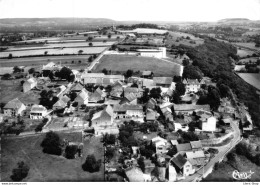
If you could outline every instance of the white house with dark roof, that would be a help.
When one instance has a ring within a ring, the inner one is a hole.
[[[47,110],[44,106],[40,105],[33,105],[30,112],[30,119],[43,119],[47,114]]]
[[[199,88],[200,89],[202,83],[200,83],[198,79],[184,79],[183,82],[184,85],[185,83],[186,93],[191,92],[195,93],[198,92]]]
[[[16,98],[10,101],[3,107],[5,117],[6,116],[15,116],[22,115],[23,111],[27,108],[26,107],[18,98]]]
[[[23,92],[27,92],[31,90],[32,89],[37,86],[37,80],[35,78],[31,78],[29,79],[23,83]]]

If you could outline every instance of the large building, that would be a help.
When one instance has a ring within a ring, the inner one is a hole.
[[[160,47],[157,49],[138,49],[137,52],[138,52],[140,56],[149,57],[162,58],[166,58],[166,48],[164,47]]]

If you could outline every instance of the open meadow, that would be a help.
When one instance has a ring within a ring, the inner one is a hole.
[[[242,58],[243,57],[247,57],[249,55],[250,56],[254,54],[254,51],[246,49],[241,49],[243,48],[239,49],[238,47],[237,51],[237,55]]]
[[[33,57],[18,58],[6,59],[0,59],[0,67],[5,67],[24,66],[32,66],[32,67],[45,65],[50,62],[60,63],[67,66],[67,65],[71,64],[72,61],[74,61],[74,64],[77,64],[77,67],[82,65],[84,66],[89,65],[88,60],[88,59],[90,55],[72,55],[68,56],[51,56]]]
[[[238,75],[245,81],[259,90],[260,90],[260,73],[237,73],[237,75]]]
[[[84,141],[83,157],[78,158],[74,159],[67,159],[61,156],[50,155],[42,152],[42,148],[40,145],[46,134],[41,134],[39,135],[16,138],[2,138],[1,142],[2,150],[2,167],[1,171],[2,181],[11,181],[10,177],[12,173],[12,169],[17,168],[17,162],[22,161],[29,165],[30,168],[28,176],[22,181],[27,182],[42,182],[46,181],[50,182],[59,181],[59,182],[64,181],[104,181],[104,166],[102,162],[99,172],[91,173],[83,171],[81,165],[85,162],[86,156],[90,154],[94,154],[97,160],[99,159],[104,160],[103,157],[104,153],[103,146],[98,137],[91,138]],[[82,140],[81,132],[77,133],[58,133],[63,141],[64,137],[65,138],[70,141],[75,142],[81,142]]]
[[[5,58],[9,56],[10,53],[14,57],[32,56],[36,56],[43,55],[41,56],[50,55],[57,55],[74,54],[78,54],[81,49],[82,51],[81,55],[82,54],[98,54],[102,52],[107,48],[105,47],[79,47],[75,48],[68,48],[50,49],[46,49],[28,50],[14,51],[10,51],[0,52],[0,58]]]
[[[135,71],[139,71],[141,72],[145,70],[149,70],[153,72],[155,76],[165,76],[174,77],[172,76],[177,75],[179,76],[182,71],[182,66],[178,64],[172,62],[159,59],[150,57],[145,57],[129,55],[104,55],[100,60],[100,62],[94,70],[94,72],[101,72],[105,67],[107,70],[124,72],[130,69]]]

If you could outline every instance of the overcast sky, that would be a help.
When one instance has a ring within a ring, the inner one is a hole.
[[[215,21],[226,18],[247,18],[253,20],[260,20],[260,0],[0,0],[0,18],[34,18],[57,17],[75,17],[98,18],[108,18],[116,20],[127,20],[150,21]]]

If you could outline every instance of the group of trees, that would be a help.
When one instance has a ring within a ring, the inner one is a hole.
[[[40,102],[39,104],[44,106],[45,107],[49,109],[52,109],[52,106],[58,101],[58,97],[54,96],[54,92],[52,90],[46,91],[48,90],[42,90],[40,94]]]
[[[43,127],[44,127],[44,125],[48,122],[48,118],[44,118],[40,124],[36,126],[38,127],[35,128],[35,132],[41,132]]]
[[[131,122],[124,122],[124,123],[119,129],[119,135],[118,139],[119,139],[123,146],[128,147],[135,146],[137,145],[137,141],[133,135],[134,129],[134,123],[135,125],[134,121],[129,121]]]
[[[57,155],[61,155],[62,151],[61,142],[59,135],[56,133],[51,131],[47,133],[44,139],[41,144],[41,147],[43,147],[43,152],[48,154]]]
[[[82,165],[82,169],[85,171],[87,171],[91,173],[99,171],[101,164],[101,159],[97,160],[96,159],[94,155],[92,154],[93,155],[88,155],[86,159],[84,164]]]
[[[55,75],[57,77],[61,79],[65,79],[70,82],[73,82],[75,78],[75,76],[71,70],[72,69],[66,68],[68,67],[63,67],[61,70],[56,72]]]
[[[251,150],[253,150],[248,144],[244,143],[240,143],[237,145],[236,146],[235,150],[238,155],[242,155],[244,156],[252,162],[259,166],[260,166],[260,155],[259,151],[255,156],[253,153],[255,153]],[[260,150],[259,145],[258,148],[256,148],[258,151]]]
[[[14,181],[20,181],[25,178],[26,178],[28,174],[30,169],[28,165],[25,163],[23,162],[25,161],[22,161],[17,163],[17,168],[13,169],[12,172],[11,179]]]
[[[175,90],[172,95],[170,99],[170,101],[176,104],[179,104],[181,102],[181,98],[180,96],[184,95],[186,90],[185,85],[180,81],[181,82],[177,82],[175,86],[176,87]]]

